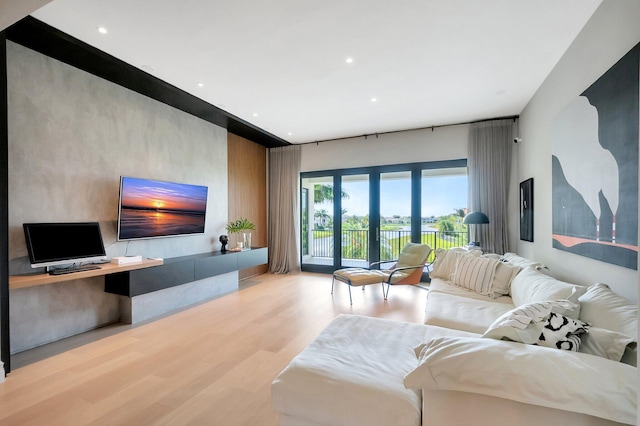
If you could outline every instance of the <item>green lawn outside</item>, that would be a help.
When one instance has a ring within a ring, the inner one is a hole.
[[[444,236],[438,232],[422,233],[421,243],[428,245],[434,250],[428,260],[429,263],[433,261],[435,257],[435,249],[439,248],[448,249],[452,247],[459,247],[466,244],[466,232],[456,232],[452,233],[448,236]],[[405,231],[398,231],[399,237],[385,238],[384,233],[381,242],[381,258],[384,259],[394,260],[398,258],[400,252],[406,243],[411,241],[409,233]],[[352,250],[349,254],[349,258],[360,259],[366,259],[366,247],[359,245]],[[315,230],[313,233],[313,239],[333,238],[333,230]],[[352,231],[345,233],[345,239],[358,234]],[[369,230],[359,230],[365,235]],[[363,241],[366,241],[367,237],[363,235]],[[361,241],[357,237],[356,241]],[[385,231],[393,231],[388,229]]]

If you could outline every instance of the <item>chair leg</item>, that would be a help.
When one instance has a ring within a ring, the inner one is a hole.
[[[343,282],[348,285],[348,288],[350,300],[350,304],[352,305],[351,285],[351,281],[350,280],[346,280],[344,281],[340,279],[339,281]],[[335,274],[332,279],[332,284],[331,293],[332,295],[334,291],[335,279],[336,281]]]
[[[390,285],[392,284],[388,283],[387,284],[387,290],[385,295],[384,296],[384,300],[387,300],[388,298],[389,291],[390,289]],[[383,284],[383,294],[384,292],[384,282]]]

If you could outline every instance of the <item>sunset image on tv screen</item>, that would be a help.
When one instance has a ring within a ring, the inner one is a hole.
[[[204,233],[208,187],[204,186],[192,185],[126,177],[122,177],[120,192],[120,206],[118,228],[118,240]]]

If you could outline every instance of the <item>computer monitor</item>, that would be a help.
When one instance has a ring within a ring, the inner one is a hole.
[[[106,254],[100,229],[99,222],[85,222],[83,223],[27,223],[23,224],[27,248],[32,268],[46,267],[81,262],[100,260],[106,260]]]

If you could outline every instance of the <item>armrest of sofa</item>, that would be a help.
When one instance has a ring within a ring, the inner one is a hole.
[[[637,368],[591,355],[491,339],[463,337],[440,337],[428,341],[416,349],[420,365],[404,377],[405,388],[414,389],[458,391],[487,395],[540,406],[581,413],[627,424],[636,424],[636,388]]]

